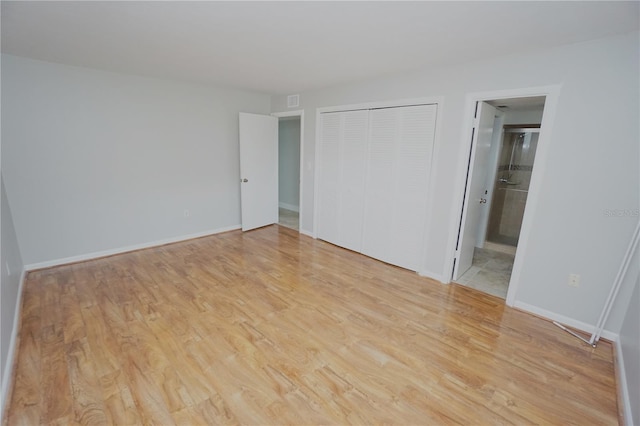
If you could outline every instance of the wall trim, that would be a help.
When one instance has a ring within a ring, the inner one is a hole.
[[[297,212],[299,212],[299,206],[294,205],[282,202],[279,202],[279,207],[282,208],[292,211]]]
[[[431,271],[425,270],[420,270],[416,272],[419,276],[435,280],[443,284],[450,284],[450,280],[443,275],[444,274],[435,273]]]
[[[622,406],[623,424],[628,425],[632,425],[632,419],[631,404],[626,376],[621,339],[617,338],[614,342],[614,349],[616,365],[615,369],[619,400]]]
[[[520,301],[516,301],[513,306],[513,307],[544,318],[549,320],[558,322],[566,326],[591,334],[596,330],[596,326],[541,308]],[[619,339],[619,335],[610,331],[604,330],[601,337],[616,343]],[[559,332],[565,332],[558,328]]]
[[[305,230],[300,229],[299,232],[299,233],[312,238],[316,239],[312,232]]]
[[[147,248],[150,248],[172,243],[180,242],[188,240],[217,234],[230,231],[241,229],[241,224],[206,231],[158,240],[140,244],[122,247],[98,252],[94,252],[86,254],[64,258],[24,265],[25,271],[30,271],[84,261],[120,254]]]
[[[14,379],[16,355],[17,354],[18,336],[21,325],[22,301],[24,282],[25,282],[27,270],[23,267],[18,288],[18,293],[12,328],[6,363],[3,367],[3,377],[1,386],[0,407],[0,418],[4,420],[9,396],[11,395],[15,379]]]

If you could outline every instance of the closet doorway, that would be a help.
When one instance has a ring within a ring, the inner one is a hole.
[[[429,198],[433,148],[436,134],[438,102],[430,99],[335,107],[316,110],[318,127],[316,148],[315,235],[320,239],[393,265],[419,272],[424,269],[427,225],[429,221]]]
[[[516,256],[534,168],[539,137],[546,100],[545,96],[491,99],[477,102],[471,139],[466,185],[453,270],[453,281],[505,299],[507,295]]]

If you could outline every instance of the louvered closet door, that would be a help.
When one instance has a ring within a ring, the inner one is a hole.
[[[337,241],[339,234],[339,206],[341,180],[340,175],[340,157],[341,119],[340,113],[321,114],[320,132],[320,146],[318,163],[319,171],[319,188],[318,231],[318,238],[331,242]]]
[[[318,236],[322,239],[355,251],[361,251],[364,204],[364,192],[368,123],[368,111],[352,111],[346,112],[321,114],[320,177],[320,200]]]
[[[366,184],[365,207],[362,252],[372,257],[412,270],[419,270],[422,260],[427,212],[427,200],[431,162],[435,131],[436,105],[417,106],[379,109],[370,111],[370,135]]]

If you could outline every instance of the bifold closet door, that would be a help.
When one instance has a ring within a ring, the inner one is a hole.
[[[432,155],[435,133],[437,105],[414,106],[376,109],[369,112],[369,145],[368,149],[362,253],[386,262],[412,270],[420,270],[424,251],[427,214],[427,202]]]
[[[361,252],[364,206],[368,120],[369,111],[365,110],[344,112],[326,113],[321,115],[320,130],[319,187],[318,238],[355,251]]]

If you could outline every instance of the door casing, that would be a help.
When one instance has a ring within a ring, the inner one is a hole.
[[[468,156],[473,128],[476,102],[514,98],[545,96],[545,103],[536,153],[535,166],[533,170],[517,249],[506,299],[506,305],[514,306],[517,300],[517,294],[523,268],[527,254],[532,227],[540,196],[540,190],[546,166],[554,120],[556,114],[561,85],[546,86],[485,92],[468,93],[466,97],[462,139],[458,167],[461,172],[457,175],[456,189],[457,196],[453,199],[452,211],[462,213],[467,170]],[[445,265],[445,271],[449,271],[449,283],[452,278],[460,215],[451,215],[451,219],[449,224],[450,234]]]

